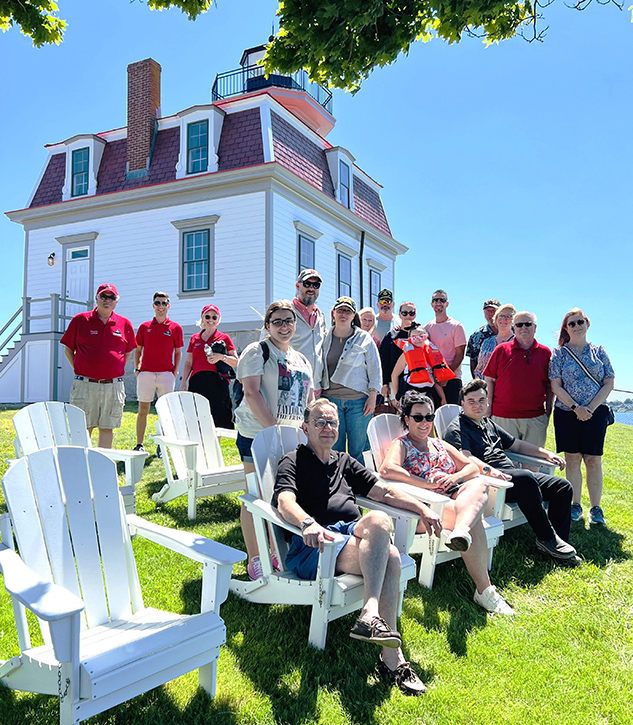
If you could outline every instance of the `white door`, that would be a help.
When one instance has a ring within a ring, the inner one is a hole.
[[[64,304],[66,319],[62,328],[65,329],[71,317],[80,312],[85,312],[87,308],[86,303],[91,298],[90,283],[90,247],[76,247],[65,249],[65,284],[64,297],[74,302],[68,302]]]

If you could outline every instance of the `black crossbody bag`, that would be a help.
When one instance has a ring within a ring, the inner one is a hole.
[[[586,375],[597,385],[601,388],[602,384],[597,381],[577,355],[570,349],[563,346],[563,348],[577,363]],[[607,409],[607,427],[615,423],[615,414],[607,402],[603,403]]]

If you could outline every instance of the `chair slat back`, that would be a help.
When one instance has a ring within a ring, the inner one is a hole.
[[[201,470],[223,466],[223,459],[210,410],[208,400],[201,395],[189,392],[173,392],[160,397],[156,404],[156,408],[163,434],[166,438],[189,441],[197,443],[198,466]],[[178,478],[183,478],[187,477],[187,471],[184,452],[174,449],[169,449]]]
[[[61,402],[50,401],[32,404],[22,409],[15,414],[13,421],[21,451],[23,455],[51,446],[72,445],[91,447],[90,439],[87,432],[85,416],[84,412],[75,406]]]
[[[438,437],[443,439],[448,425],[458,416],[462,409],[458,404],[446,404],[439,407],[436,411],[435,426]]]
[[[371,419],[368,428],[368,436],[371,448],[377,471],[382,464],[383,460],[393,441],[403,433],[399,417],[393,414],[381,414]]]
[[[287,453],[293,450],[301,443],[306,443],[306,437],[301,429],[290,426],[272,426],[258,433],[253,442],[252,452],[260,490],[260,498],[270,503],[272,497],[277,469],[280,459]]]
[[[140,589],[118,487],[115,463],[99,452],[81,447],[60,447],[37,451],[16,462],[5,475],[2,485],[20,554],[27,565],[45,579],[60,584],[85,601],[85,625],[89,627],[119,618],[131,611],[131,600],[140,606]]]

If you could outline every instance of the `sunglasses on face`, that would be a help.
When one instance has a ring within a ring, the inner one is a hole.
[[[580,327],[585,325],[585,319],[581,319],[577,321],[570,321],[566,324],[570,327],[574,329],[577,324]]]
[[[319,289],[321,285],[321,282],[317,281],[313,282],[307,281],[305,281],[301,283],[305,288],[309,289],[310,288]]]
[[[337,429],[339,425],[338,420],[330,419],[319,418],[312,421],[316,427],[320,429],[324,429],[328,426],[333,429]]]
[[[291,327],[295,325],[295,318],[288,318],[286,319],[279,319],[271,320],[269,324],[271,324],[277,328],[281,328],[282,326],[286,326]]]
[[[216,315],[205,315],[204,318],[206,320],[217,320],[220,318]]]
[[[424,415],[420,414],[415,414],[410,416],[416,423],[420,423],[424,421],[431,423],[434,421],[435,417],[434,413]]]
[[[158,301],[154,301],[154,305],[157,306],[169,306],[169,301],[156,300]]]
[[[409,316],[413,317],[416,315],[416,311],[415,310],[411,311],[407,310],[403,310],[399,313],[401,317],[404,317]]]
[[[110,295],[101,294],[99,295],[100,299],[101,299],[105,301],[114,301],[118,298],[116,296]]]
[[[382,300],[377,303],[381,306],[387,306],[392,304],[392,301],[390,300]]]
[[[447,298],[443,297],[435,297],[433,298],[432,299],[432,303],[445,303],[447,300]]]
[[[416,335],[411,335],[409,338],[409,339],[414,340],[422,340],[426,339],[427,335],[422,334],[418,334]]]
[[[531,321],[527,321],[529,322],[516,322],[515,321],[514,326],[518,328],[526,327],[527,328],[531,327],[534,323]]]

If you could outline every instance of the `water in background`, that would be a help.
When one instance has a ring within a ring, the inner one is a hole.
[[[624,424],[633,426],[633,412],[624,412],[620,413],[616,412],[615,415],[616,422]]]

